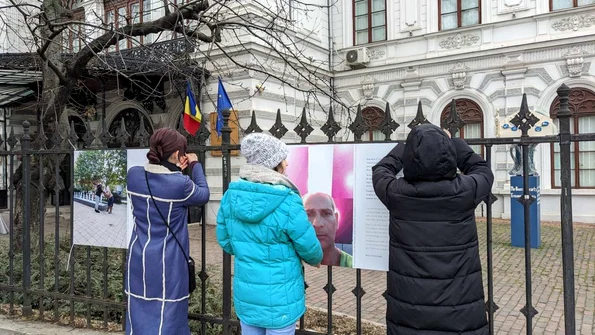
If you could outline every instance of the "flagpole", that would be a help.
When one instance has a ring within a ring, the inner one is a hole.
[[[204,62],[203,61],[202,66],[200,82],[198,90],[198,96],[197,103],[201,112],[202,115],[202,88],[206,86],[205,80],[206,82],[205,75],[205,67],[206,63]]]

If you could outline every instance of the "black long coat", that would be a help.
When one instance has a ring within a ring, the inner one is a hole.
[[[399,144],[373,168],[373,184],[377,196],[390,211],[390,229],[389,270],[387,280],[387,335],[407,335],[420,334],[435,335],[458,334],[489,334],[484,298],[477,232],[474,212],[478,204],[488,197],[494,178],[489,165],[462,140],[449,138],[441,129],[432,125],[420,125],[412,130],[405,145]],[[398,179],[394,176],[403,168],[404,177]],[[462,173],[457,174],[457,166]]]

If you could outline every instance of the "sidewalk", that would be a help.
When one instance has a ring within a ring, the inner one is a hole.
[[[516,335],[525,334],[525,317],[520,311],[525,304],[525,288],[524,249],[510,247],[510,222],[496,219],[493,227],[494,291],[495,301],[499,307],[495,315],[495,330],[497,335]],[[533,321],[535,335],[556,335],[564,333],[561,236],[559,223],[543,223],[541,232],[542,242],[541,248],[532,250],[532,266],[533,304],[538,312]],[[574,230],[575,280],[576,298],[576,321],[577,335],[595,335],[595,226],[575,224]],[[361,281],[365,294],[362,298],[362,319],[385,324],[386,302],[382,295],[386,286],[386,273],[378,271],[362,271]],[[352,291],[356,285],[355,269],[333,268],[333,285],[336,290],[332,296],[333,302],[333,312],[356,316],[356,300]],[[324,289],[327,284],[327,268],[306,267],[307,297],[307,305],[327,310],[327,294]],[[217,242],[214,226],[207,226],[207,264],[222,264],[222,251]],[[191,254],[199,266],[201,259],[201,226],[197,224],[190,227]],[[484,287],[487,287],[486,224],[478,221],[478,231],[483,273]],[[221,273],[208,273],[212,277],[220,277]]]
[[[118,335],[125,334],[122,332],[108,332],[92,330],[88,330],[79,328],[74,328],[66,326],[61,326],[39,321],[25,321],[14,318],[10,318],[5,315],[0,315],[0,335],[67,335],[71,334],[84,335],[103,335],[107,334],[114,335]]]
[[[525,316],[519,311],[525,305],[524,258],[524,249],[510,247],[510,224],[499,219],[493,226],[494,283],[494,296],[499,308],[495,316],[495,333],[499,335],[518,335],[525,334]],[[541,335],[556,335],[564,333],[564,317],[560,224],[543,223],[542,228],[542,248],[532,250],[533,280],[533,304],[538,312],[534,319],[534,333]],[[595,335],[595,226],[588,226],[577,224],[574,228],[574,240],[577,335]],[[361,281],[365,294],[362,299],[362,319],[380,323],[385,323],[386,302],[382,295],[386,286],[386,273],[377,271],[362,271]],[[61,326],[35,321],[24,321],[0,315],[0,335],[53,335],[74,334],[89,335],[114,334],[123,335],[121,332],[106,332]],[[333,312],[356,316],[356,300],[352,291],[356,283],[355,269],[333,268],[333,285],[336,290],[333,295]],[[324,289],[327,282],[327,268],[306,267],[306,280],[309,286],[307,290],[307,304],[312,307],[327,309],[327,294]],[[223,253],[217,242],[214,226],[206,226],[206,245],[207,264],[221,265]],[[191,254],[197,263],[197,268],[200,269],[201,255],[202,227],[198,224],[192,224],[190,230]],[[487,283],[486,264],[486,223],[478,223],[478,228],[483,271],[484,287]],[[209,275],[211,279],[221,278],[221,272],[211,271]]]
[[[127,209],[126,205],[116,203],[113,207],[113,213],[109,214],[104,211],[96,213],[94,208],[80,203],[74,202],[74,244],[101,246],[115,248],[127,248]]]

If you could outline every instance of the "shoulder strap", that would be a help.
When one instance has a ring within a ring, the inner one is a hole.
[[[187,262],[191,262],[190,261],[187,255],[186,255],[182,246],[171,228],[170,228],[168,220],[166,220],[156,203],[151,191],[148,178],[148,174],[146,170],[145,169],[145,173],[146,181],[149,193],[154,205],[163,221],[164,221],[167,227],[171,233],[181,250]]]

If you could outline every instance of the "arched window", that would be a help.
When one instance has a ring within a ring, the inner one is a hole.
[[[385,112],[380,108],[372,106],[368,106],[370,107],[365,107],[362,111],[362,115],[364,123],[370,130],[362,136],[362,141],[382,141],[385,139],[385,135],[381,132],[380,127],[383,121],[385,116]]]
[[[572,88],[570,92],[569,101],[569,108],[572,115],[570,126],[571,133],[575,134],[595,132],[595,92],[584,88]],[[574,142],[571,146],[571,186],[577,188],[595,188],[595,142]],[[561,186],[560,179],[561,172],[560,165],[560,151],[559,144],[552,144],[552,157],[551,161],[552,181],[552,188],[558,188]],[[557,115],[560,105],[559,99],[557,96],[550,108],[550,117],[554,119],[554,123],[559,127],[559,123],[557,119]]]
[[[456,99],[456,109],[462,120],[467,124],[458,132],[458,137],[465,139],[480,138],[484,138],[484,132],[483,113],[479,105],[475,102],[469,99]],[[451,107],[449,103],[442,112],[441,117],[441,125],[443,125],[446,119],[450,116]],[[479,145],[474,145],[470,147],[477,153],[483,156],[483,146]]]
[[[153,131],[150,120],[141,112],[132,108],[128,108],[119,112],[115,117],[109,127],[109,132],[114,138],[108,143],[108,147],[120,147],[121,144],[116,137],[121,127],[121,123],[125,123],[125,128],[129,136],[129,142],[125,144],[128,147],[133,147],[138,146],[141,144],[135,141],[136,132],[140,129],[141,120],[141,116],[144,120],[144,127],[149,136],[153,133]]]

